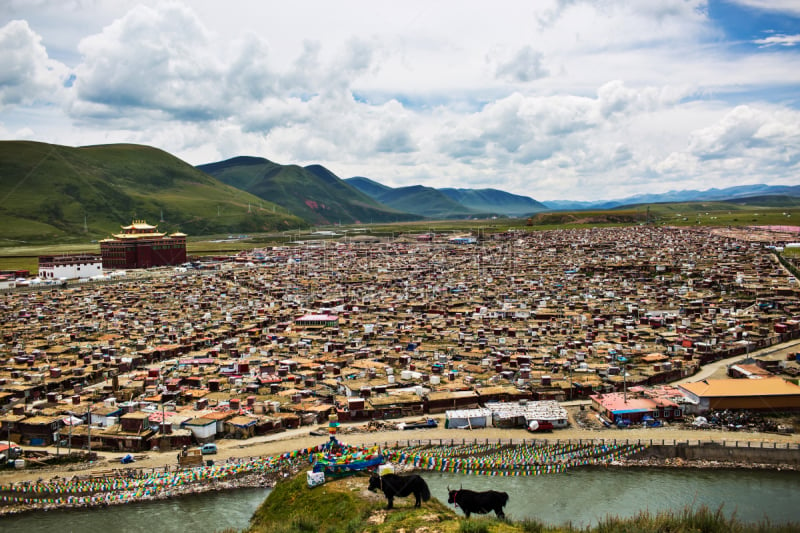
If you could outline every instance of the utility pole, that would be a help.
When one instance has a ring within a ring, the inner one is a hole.
[[[623,385],[624,399],[624,403],[627,403],[627,388],[626,383],[627,365],[623,364]]]
[[[570,364],[569,368],[570,388],[570,401],[574,400],[573,399],[573,389],[572,370],[572,365]]]
[[[88,404],[87,407],[87,446],[89,454],[91,454],[91,404]]]

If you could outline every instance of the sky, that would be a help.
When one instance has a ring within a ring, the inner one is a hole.
[[[434,187],[494,188],[540,200],[610,200],[641,194],[753,184],[800,185],[800,0],[452,0],[337,0],[236,0],[146,1],[98,0],[0,0],[0,140],[24,139],[73,146],[126,142],[156,146],[195,166],[243,155],[264,157],[279,164],[321,164],[341,178],[363,176],[392,187],[423,185]]]

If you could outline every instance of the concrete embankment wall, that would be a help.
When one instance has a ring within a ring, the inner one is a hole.
[[[640,439],[577,439],[571,440],[549,439],[497,439],[499,440],[463,439],[441,439],[374,442],[370,445],[387,449],[404,447],[481,445],[502,447],[520,445],[560,446],[565,445],[590,446],[644,446],[643,450],[627,457],[633,460],[644,460],[650,458],[660,461],[671,459],[680,459],[686,461],[703,461],[735,464],[739,466],[750,464],[785,466],[800,470],[800,439],[789,442],[776,442],[740,440],[706,441],[700,440]]]
[[[749,442],[727,443],[704,442],[693,444],[686,443],[660,444],[654,443],[631,458],[638,459],[652,458],[659,459],[680,459],[688,461],[709,461],[780,465],[800,467],[800,450],[795,446],[788,447],[784,446],[776,447],[769,443]]]

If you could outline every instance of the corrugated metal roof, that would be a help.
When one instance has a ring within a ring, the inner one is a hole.
[[[699,397],[732,397],[800,395],[800,387],[779,377],[773,378],[751,379],[710,379],[679,385],[679,387],[684,389]]]

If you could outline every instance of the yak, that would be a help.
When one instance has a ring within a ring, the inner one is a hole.
[[[386,474],[381,476],[374,472],[370,478],[368,490],[375,492],[381,489],[387,499],[388,503],[387,509],[393,509],[393,500],[395,496],[406,497],[413,493],[416,499],[415,503],[415,507],[420,507],[422,501],[428,501],[431,496],[430,490],[422,477],[414,474],[409,475]]]
[[[492,490],[479,492],[461,488],[457,490],[452,490],[448,488],[448,503],[461,508],[468,519],[471,513],[484,514],[494,511],[498,517],[504,517],[503,508],[507,502],[509,495],[505,492],[501,492]]]

